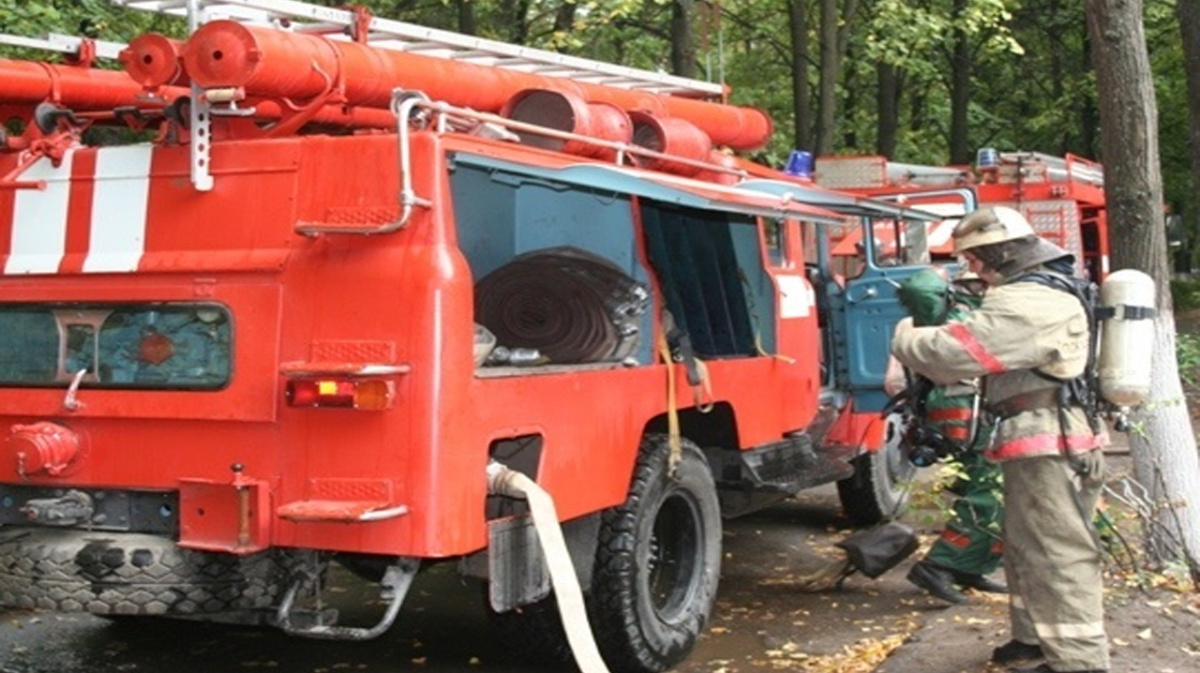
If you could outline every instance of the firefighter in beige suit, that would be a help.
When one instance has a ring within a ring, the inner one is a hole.
[[[992,206],[967,215],[954,229],[955,249],[969,267],[991,285],[980,308],[960,321],[931,328],[901,323],[892,342],[892,353],[902,364],[942,385],[979,376],[985,377],[985,403],[996,425],[986,456],[1002,464],[1005,501],[1005,567],[1010,589],[1011,641],[993,651],[992,661],[1010,664],[1045,657],[1046,661],[1024,673],[1104,673],[1110,664],[1103,621],[1101,554],[1091,523],[1103,478],[1103,447],[1109,441],[1100,419],[1090,418],[1066,384],[1083,373],[1089,352],[1089,319],[1081,301],[1046,280],[1073,274],[1073,258],[1064,250],[1036,236],[1026,219],[1013,209]]]

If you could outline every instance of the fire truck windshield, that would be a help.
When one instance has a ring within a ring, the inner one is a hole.
[[[112,388],[216,389],[227,385],[231,370],[231,319],[225,307],[210,304],[103,305],[99,304],[11,304],[0,307],[0,386],[67,386],[78,375],[85,386]]]

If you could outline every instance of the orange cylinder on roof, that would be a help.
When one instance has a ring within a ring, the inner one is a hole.
[[[333,84],[342,86],[349,104],[387,108],[394,88],[420,91],[434,99],[485,112],[497,113],[512,96],[525,89],[559,90],[573,93],[590,103],[608,103],[625,110],[646,110],[658,115],[683,118],[706,132],[716,144],[747,151],[765,145],[773,129],[769,116],[761,110],[598,85],[374,47],[353,42],[330,40],[319,36],[246,26],[229,19],[209,22],[189,37],[184,49],[184,66],[191,79],[203,88],[243,87],[248,95],[287,98],[302,100],[327,92]]]
[[[155,33],[147,33],[133,39],[119,54],[119,58],[129,76],[145,87],[173,84],[184,86],[191,84],[182,67],[183,42]]]
[[[143,88],[123,72],[37,62],[0,59],[0,82],[4,82],[0,98],[4,103],[34,104],[46,101],[58,103],[68,107],[88,110],[107,109],[135,104],[139,96],[145,96]]]
[[[7,105],[35,105],[42,102],[51,102],[77,112],[111,111],[119,107],[148,105],[147,95],[153,93],[166,103],[190,94],[189,90],[181,86],[143,86],[126,72],[56,64],[0,59],[0,80],[3,84],[0,94],[0,103]],[[359,128],[395,128],[395,116],[387,109],[329,105],[316,112],[310,121]],[[250,99],[246,103],[255,109],[255,119],[274,122],[295,112],[278,101]]]

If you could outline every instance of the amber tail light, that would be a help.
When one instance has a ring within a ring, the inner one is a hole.
[[[373,411],[390,409],[394,404],[395,390],[393,382],[380,379],[341,377],[327,377],[325,378],[304,378],[288,380],[286,388],[286,398],[288,406],[302,408],[346,408]]]

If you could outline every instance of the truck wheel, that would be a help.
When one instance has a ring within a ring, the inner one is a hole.
[[[689,655],[709,616],[716,596],[721,557],[721,518],[714,480],[702,451],[692,442],[682,439],[682,455],[673,476],[668,469],[669,445],[665,435],[647,435],[643,440],[626,503],[608,510],[603,515],[589,606],[591,621],[600,651],[611,670],[626,673],[655,673],[669,668]]]
[[[883,446],[878,450],[855,458],[855,475],[838,482],[840,500],[847,515],[856,525],[871,525],[900,516],[907,507],[909,495],[909,483],[914,476],[916,468],[907,458],[902,446],[903,432],[903,417],[899,414],[890,414],[885,421]]]

